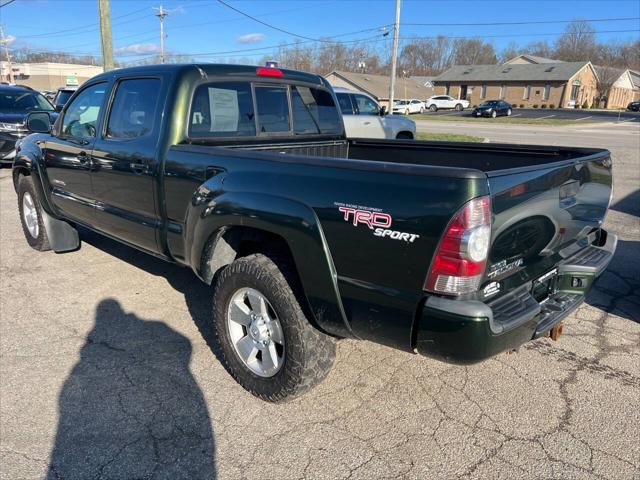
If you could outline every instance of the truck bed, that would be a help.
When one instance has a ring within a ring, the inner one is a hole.
[[[563,147],[502,144],[490,144],[455,142],[438,142],[356,139],[354,140],[336,140],[313,142],[276,142],[235,145],[218,145],[236,149],[246,149],[302,156],[325,157],[430,166],[451,167],[478,170],[490,175],[507,170],[528,168],[570,160],[588,160],[600,154],[607,154],[606,150],[575,147],[571,148]]]

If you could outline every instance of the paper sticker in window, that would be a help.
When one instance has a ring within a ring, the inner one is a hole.
[[[211,132],[236,132],[238,129],[239,116],[238,93],[236,90],[223,89],[208,87],[211,122]]]

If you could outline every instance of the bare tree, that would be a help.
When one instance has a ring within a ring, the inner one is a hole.
[[[455,64],[463,65],[495,64],[497,59],[493,45],[485,42],[481,39],[456,39],[453,43],[454,54],[453,55]]]
[[[617,80],[622,75],[623,70],[610,66],[596,66],[596,70],[598,77],[596,98],[600,107],[607,108],[608,101],[612,87]]]
[[[555,58],[566,61],[581,61],[590,60],[594,55],[596,51],[596,43],[595,30],[589,22],[582,20],[576,20],[568,24],[565,29],[565,33],[558,38],[555,44]]]
[[[525,46],[524,51],[529,54],[546,58],[554,58],[554,51],[552,46],[545,40],[542,41],[532,42]]]
[[[498,63],[504,63],[509,60],[514,58],[523,53],[524,53],[522,49],[515,41],[511,41],[506,47],[501,50],[498,56]]]

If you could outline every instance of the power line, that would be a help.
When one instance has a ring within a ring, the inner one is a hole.
[[[16,1],[17,0],[7,0],[4,4],[0,4],[0,8],[5,7],[12,3]]]
[[[401,23],[401,26],[479,26],[497,26],[520,25],[552,24],[570,23],[576,21],[576,19],[570,20],[535,21],[495,22],[489,22],[485,23],[481,22],[465,23]],[[584,20],[580,19],[580,21],[591,22],[603,22],[624,21],[639,20],[640,17],[619,17],[617,18],[611,18],[589,19]]]

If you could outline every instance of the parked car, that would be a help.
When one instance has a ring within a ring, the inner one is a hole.
[[[477,107],[472,111],[472,116],[479,117],[488,117],[495,118],[498,116],[511,116],[512,112],[512,105],[504,101],[500,100],[490,100],[486,101]]]
[[[34,111],[40,111],[53,112],[53,107],[49,101],[41,94],[28,87],[20,86],[0,85],[0,164],[11,164],[15,156],[15,145],[18,140],[24,137],[29,133],[25,125],[25,121],[28,114]]]
[[[417,99],[410,99],[408,100],[401,100],[395,101],[393,106],[392,113],[397,113],[407,115],[414,113],[424,113],[425,109],[425,103]]]
[[[342,115],[347,138],[414,139],[416,131],[415,122],[403,116],[387,114],[384,108],[380,106],[374,98],[366,94],[339,87],[334,87],[335,92]]]
[[[564,317],[575,310],[613,257],[617,237],[601,227],[610,202],[612,167],[609,151],[595,148],[347,139],[331,86],[322,76],[289,70],[235,65],[189,64],[123,68],[103,73],[84,83],[52,127],[49,112],[31,113],[26,124],[35,133],[21,141],[12,172],[25,239],[36,250],[70,251],[79,248],[78,224],[165,260],[189,267],[212,288],[211,324],[224,366],[243,387],[267,401],[284,401],[307,390],[327,375],[335,355],[334,337],[366,339],[402,350],[457,363],[473,363],[547,334],[556,340]],[[32,296],[48,284],[45,278],[26,293]]]
[[[66,86],[68,87],[62,87],[58,89],[53,100],[54,107],[58,112],[62,110],[64,106],[73,94],[74,94],[78,87],[72,87]]]
[[[435,112],[440,109],[454,109],[458,111],[461,111],[469,107],[469,101],[461,99],[456,99],[448,95],[436,95],[428,98],[425,103],[427,108],[432,112]]]
[[[53,102],[53,101],[55,97],[56,91],[44,90],[40,92],[45,98],[51,102]]]
[[[636,112],[640,111],[640,101],[633,101],[635,102],[630,102],[627,107],[627,110]]]

